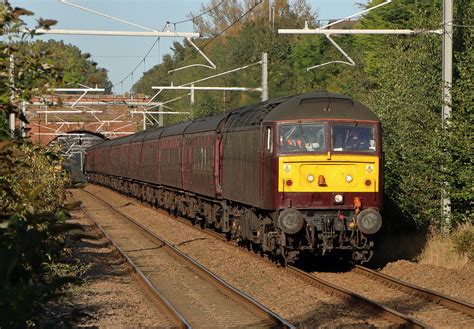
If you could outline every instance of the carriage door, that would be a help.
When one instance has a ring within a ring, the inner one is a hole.
[[[183,178],[183,187],[185,190],[192,191],[193,185],[192,177],[193,169],[192,165],[193,163],[193,138],[189,136],[183,136],[182,158]]]

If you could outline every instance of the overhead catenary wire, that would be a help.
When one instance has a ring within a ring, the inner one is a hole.
[[[120,81],[116,83],[113,84],[112,87],[113,88],[119,84],[123,83],[123,82],[131,76],[133,76],[133,74],[140,66],[146,59],[146,58],[154,48],[160,38],[157,38],[153,44],[140,62],[135,66],[133,70]]]
[[[113,84],[112,87],[113,88],[119,84],[123,84],[124,81],[130,77],[134,75],[132,74],[139,68],[142,63],[145,63],[146,59],[157,43],[159,42],[160,38],[157,38],[146,54],[143,58],[134,68],[130,73],[125,76],[122,80],[118,82]],[[163,31],[168,28],[170,23],[175,25],[176,27],[176,24],[183,23],[190,20],[200,17],[206,14],[215,9],[219,6],[225,1],[223,0],[215,6],[209,10],[200,14],[200,15],[194,17],[190,19],[177,22],[166,22],[166,26],[162,29]],[[223,33],[239,21],[252,10],[264,0],[261,0],[248,11],[238,19],[231,25],[228,27],[218,35],[216,37]],[[105,57],[107,56],[102,56]],[[115,56],[118,57],[120,56]]]
[[[251,12],[259,5],[264,1],[260,0],[256,3],[238,18],[231,24],[220,32],[205,43],[200,49],[203,50],[211,43],[217,38],[241,21],[241,20]],[[188,60],[198,52],[198,50],[194,49],[193,49],[192,53],[183,60],[182,62],[186,62]]]
[[[188,19],[176,22],[170,22],[173,23],[175,25],[191,21],[193,21],[198,18],[203,16],[212,11],[216,9],[222,4],[224,3],[224,0],[223,0],[216,5],[208,10],[203,12],[200,14],[196,16],[194,16]]]

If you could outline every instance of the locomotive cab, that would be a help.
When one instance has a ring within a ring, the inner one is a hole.
[[[375,234],[380,230],[382,223],[380,212],[382,208],[381,129],[380,121],[374,113],[357,101],[341,95],[322,93],[300,95],[282,103],[271,111],[262,122],[262,139],[267,155],[262,158],[262,191],[263,209],[273,209],[272,219],[276,232],[270,233],[263,243],[263,249],[279,249],[279,253],[289,262],[295,261],[303,251],[321,255],[337,252],[349,254],[355,262],[366,262],[371,258]],[[278,238],[272,240],[272,234]]]
[[[293,245],[294,252],[289,251],[285,257],[291,260],[299,255],[298,250],[306,250],[322,255],[336,250],[352,252],[353,261],[363,262],[368,261],[372,255],[372,236],[381,229],[382,221],[379,211],[382,205],[380,184],[381,180],[380,161],[380,126],[378,122],[354,120],[339,120],[308,120],[281,122],[276,125],[276,141],[278,146],[275,151],[275,159],[278,167],[276,180],[277,184],[274,199],[276,208],[280,209],[277,220],[277,225],[285,235],[285,244]]]

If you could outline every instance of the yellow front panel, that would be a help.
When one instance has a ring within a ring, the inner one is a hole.
[[[279,157],[279,177],[278,192],[378,192],[379,188],[379,160],[377,156],[367,155],[355,155],[325,154],[323,155],[309,155],[287,156]],[[323,175],[326,185],[322,186],[318,184],[318,177]],[[350,175],[353,180],[348,182],[345,178]],[[291,187],[287,183],[288,179],[292,182]],[[314,177],[314,181],[312,183],[310,175]],[[370,179],[370,186],[365,184]]]

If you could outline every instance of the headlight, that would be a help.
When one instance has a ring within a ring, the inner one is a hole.
[[[278,225],[285,233],[290,234],[295,234],[299,232],[303,228],[304,224],[304,219],[302,213],[297,210],[292,208],[284,209],[280,214],[278,218]]]
[[[315,177],[311,174],[308,174],[307,179],[307,181],[311,183],[315,181]]]
[[[334,197],[334,202],[339,204],[340,203],[344,202],[343,201],[343,195],[341,194],[336,194]]]
[[[357,226],[361,232],[368,235],[373,234],[379,231],[382,225],[382,218],[379,212],[372,208],[368,208],[370,209],[365,209],[360,212],[357,216],[356,221]]]
[[[353,180],[353,179],[352,175],[347,175],[346,174],[345,179],[347,183],[351,183]]]

